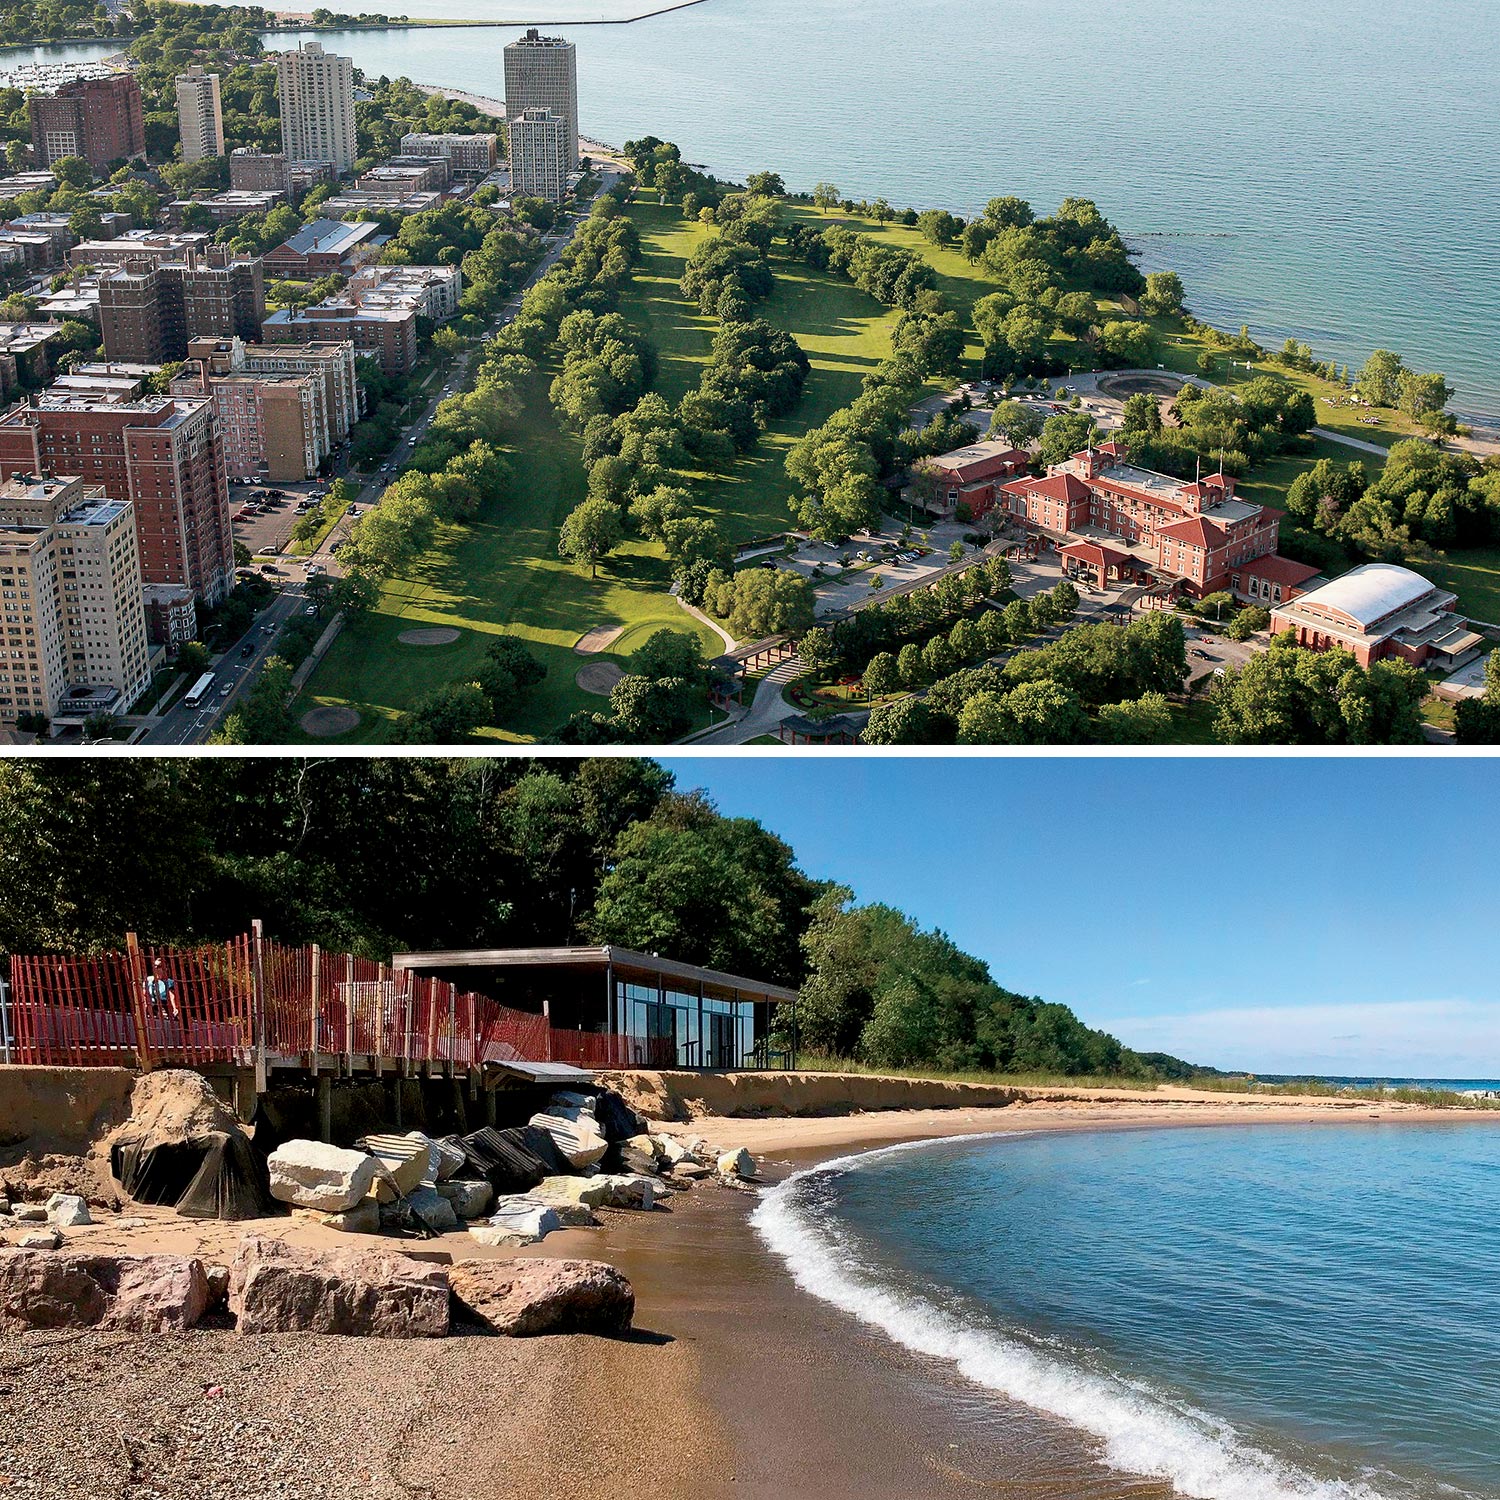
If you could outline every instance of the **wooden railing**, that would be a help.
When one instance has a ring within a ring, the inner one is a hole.
[[[222,944],[191,948],[142,948],[131,934],[125,949],[93,956],[11,956],[9,1013],[10,1060],[22,1064],[58,1066],[138,1066],[226,1064],[249,1068],[298,1061],[315,1070],[329,1061],[352,1072],[395,1066],[449,1066],[456,1071],[509,1060],[570,1062],[583,1067],[671,1066],[670,1046],[622,1036],[551,1028],[547,1016],[511,1009],[487,996],[348,954],[279,944],[255,932]]]

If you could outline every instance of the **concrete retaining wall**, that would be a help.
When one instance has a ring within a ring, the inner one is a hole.
[[[684,1120],[704,1114],[745,1117],[792,1115],[827,1116],[874,1110],[992,1107],[1013,1104],[1025,1096],[1014,1087],[852,1074],[785,1072],[699,1073],[688,1071],[633,1071],[599,1074],[599,1081],[619,1090],[633,1107],[650,1118]]]
[[[132,1089],[137,1076],[134,1070],[118,1068],[63,1068],[0,1065],[0,1147],[31,1146],[41,1149],[81,1148],[128,1117]]]

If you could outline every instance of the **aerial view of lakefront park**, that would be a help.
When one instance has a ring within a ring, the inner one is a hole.
[[[644,0],[412,0],[401,14],[181,4],[24,0],[0,17],[1,300],[13,373],[0,384],[0,478],[73,471],[135,509],[143,606],[123,603],[112,646],[0,684],[0,734],[22,745],[706,745],[1476,745],[1500,738],[1500,308],[1493,88],[1500,53],[1491,1],[1015,1],[983,21],[954,0],[702,0],[665,8]],[[134,400],[183,427],[180,481],[161,494],[131,457],[120,404]],[[88,91],[125,113],[89,139]],[[63,638],[72,626],[27,614],[8,623]],[[185,431],[210,406],[216,444]]]
[[[1500,1168],[1500,1041],[1490,929],[1500,817],[1490,761],[802,757],[32,758],[0,762],[0,923],[6,1055],[0,1077],[0,1482],[20,1495],[81,1497],[253,1496],[558,1500],[566,1496],[1091,1500],[1493,1500],[1500,1492],[1496,1175]]]
[[[189,0],[0,0],[0,1496],[99,1500],[1500,1500],[1500,235],[1499,0],[393,0],[295,8]]]

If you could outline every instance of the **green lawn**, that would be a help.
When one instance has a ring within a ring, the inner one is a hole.
[[[579,690],[574,676],[586,659],[571,649],[582,635],[596,626],[628,627],[603,658],[620,661],[658,627],[694,633],[710,656],[723,649],[718,637],[670,598],[668,567],[652,545],[629,541],[597,578],[557,557],[558,525],[585,492],[577,442],[558,431],[547,402],[543,377],[528,394],[527,410],[517,424],[516,492],[492,502],[473,524],[443,527],[437,542],[406,577],[385,584],[379,606],[364,622],[340,635],[294,707],[295,718],[316,704],[353,706],[363,720],[342,742],[369,743],[389,740],[395,717],[425,693],[449,680],[461,680],[478,666],[491,636],[504,630],[523,638],[548,668],[548,676],[503,728],[482,730],[481,736],[510,742],[546,736],[577,709],[604,707],[606,699]],[[397,639],[404,629],[448,625],[464,632],[457,643],[437,647],[404,645]]]
[[[796,440],[857,396],[862,378],[888,355],[895,313],[841,279],[811,270],[778,254],[772,259],[776,282],[772,295],[755,309],[757,316],[794,334],[813,366],[797,410],[766,432],[755,449],[740,458],[728,474],[691,474],[693,494],[702,512],[714,518],[729,541],[738,542],[785,529],[792,521],[788,506],[792,487],[784,472],[785,456]],[[645,193],[628,210],[642,237],[643,261],[619,309],[658,346],[661,368],[655,389],[674,402],[697,384],[719,325],[681,295],[679,284],[687,258],[709,230],[683,219],[678,209],[658,205]]]
[[[1491,624],[1500,623],[1500,548],[1490,547],[1449,553],[1439,562],[1417,561],[1415,568],[1437,585],[1451,590],[1458,595],[1459,610],[1470,618]]]

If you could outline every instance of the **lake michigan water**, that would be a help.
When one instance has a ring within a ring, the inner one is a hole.
[[[972,213],[993,195],[1016,193],[1049,211],[1066,195],[1092,196],[1141,249],[1143,266],[1178,268],[1198,314],[1228,326],[1247,322],[1266,343],[1295,333],[1325,358],[1357,364],[1376,344],[1400,350],[1411,364],[1448,373],[1460,412],[1500,419],[1500,195],[1494,183],[1500,140],[1500,9],[1495,0],[1011,0],[987,6],[936,0],[719,0],[624,26],[578,26],[579,19],[651,9],[621,0],[405,0],[392,8],[414,15],[534,20],[564,28],[577,44],[583,131],[613,144],[648,132],[679,142],[688,158],[729,177],[773,167],[797,190],[830,179],[849,195]],[[324,46],[350,54],[364,70],[499,95],[506,29],[325,33]],[[333,0],[333,10],[372,9],[373,0]]]
[[[1500,1220],[1500,1121],[1425,1125],[1354,1123],[988,1136],[880,1150],[802,1172],[768,1194],[756,1211],[755,1226],[803,1285],[932,1363],[952,1368],[956,1390],[1019,1401],[1078,1430],[1130,1492],[1129,1474],[1169,1481],[1180,1494],[1224,1500],[1432,1500],[1500,1496]]]

